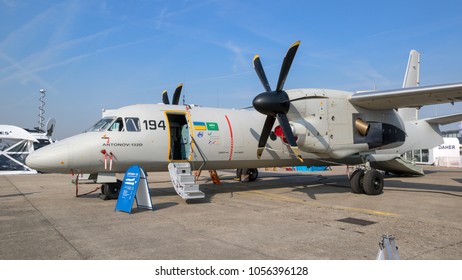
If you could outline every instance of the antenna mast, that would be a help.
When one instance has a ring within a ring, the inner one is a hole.
[[[44,100],[46,91],[45,89],[40,89],[40,95],[39,102],[40,100],[39,113],[39,122],[38,120],[39,125],[39,129],[42,131],[44,131],[44,115],[45,111],[44,108],[45,104]]]

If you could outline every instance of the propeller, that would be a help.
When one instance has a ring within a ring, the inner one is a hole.
[[[174,94],[173,95],[172,105],[178,105],[181,93],[183,87],[183,83],[180,83],[175,90]],[[169,105],[170,103],[169,98],[167,93],[167,89],[162,92],[162,100],[164,104]]]
[[[257,54],[253,60],[254,68],[266,92],[261,93],[254,98],[253,103],[253,107],[259,112],[267,116],[260,137],[257,150],[257,157],[260,158],[266,145],[269,136],[276,119],[281,127],[285,137],[292,150],[299,160],[303,162],[302,158],[286,114],[289,110],[290,106],[290,102],[289,97],[283,88],[295,55],[300,44],[300,40],[291,45],[287,52],[282,64],[277,85],[276,90],[272,91],[263,68],[260,58]]]

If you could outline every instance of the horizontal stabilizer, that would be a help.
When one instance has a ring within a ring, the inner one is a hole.
[[[379,91],[355,93],[350,98],[351,103],[360,107],[369,109],[382,110],[404,108],[419,108],[426,105],[452,103],[462,101],[462,83],[455,83],[451,84],[445,84],[407,88],[403,88],[394,90]]]
[[[457,122],[462,121],[462,113],[457,113],[459,114],[454,114],[450,115],[437,117],[424,119],[426,121],[429,123],[434,124],[445,125]]]

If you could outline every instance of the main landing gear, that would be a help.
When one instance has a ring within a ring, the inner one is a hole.
[[[378,195],[383,192],[384,182],[382,173],[375,169],[371,168],[366,165],[366,169],[356,169],[350,177],[350,183],[352,192],[357,194]]]

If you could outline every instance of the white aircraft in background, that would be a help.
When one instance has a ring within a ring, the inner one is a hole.
[[[418,87],[418,53],[411,53],[403,89],[354,93],[339,90],[308,88],[284,90],[284,84],[299,45],[299,40],[290,47],[283,61],[276,89],[272,90],[257,54],[253,60],[255,70],[265,90],[253,99],[253,109],[233,109],[198,107],[187,105],[178,105],[182,85],[178,86],[171,105],[165,91],[163,95],[164,104],[141,104],[128,106],[107,112],[102,119],[84,133],[63,140],[45,147],[28,156],[26,165],[44,172],[69,173],[91,173],[98,182],[104,182],[102,192],[116,198],[119,186],[114,173],[123,173],[132,165],[140,165],[146,172],[170,170],[173,185],[180,196],[186,199],[205,197],[191,178],[190,170],[233,169],[247,169],[254,181],[258,167],[267,167],[329,165],[361,165],[350,177],[352,192],[373,195],[381,194],[384,186],[383,175],[376,168],[401,170],[396,162],[404,152],[416,149],[431,148],[443,143],[438,126],[462,120],[462,113],[441,117],[417,120],[416,109],[429,104],[452,103],[462,101],[462,83],[446,84]],[[186,173],[188,177],[180,177]]]

